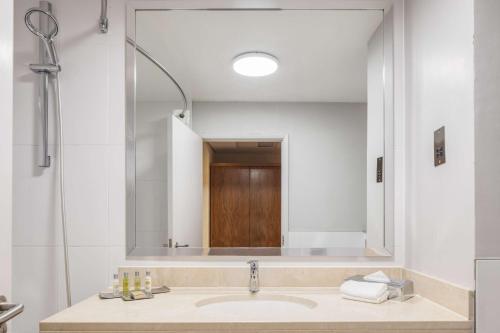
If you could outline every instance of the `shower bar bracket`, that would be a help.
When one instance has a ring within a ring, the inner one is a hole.
[[[48,74],[52,73],[56,73],[61,71],[61,67],[59,65],[45,64],[30,64],[29,66],[30,70],[37,74],[44,73],[48,73]]]

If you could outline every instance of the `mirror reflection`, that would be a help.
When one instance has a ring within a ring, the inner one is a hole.
[[[388,91],[386,79],[388,68],[389,33],[384,31],[384,12],[380,10],[149,10],[136,12],[133,32],[128,36],[134,41],[128,44],[127,63],[133,65],[133,108],[128,107],[127,126],[133,133],[127,141],[127,182],[129,197],[127,203],[128,249],[153,247],[228,248],[366,248],[376,252],[387,247],[384,192],[386,173],[384,153],[392,142],[391,114],[385,107]]]

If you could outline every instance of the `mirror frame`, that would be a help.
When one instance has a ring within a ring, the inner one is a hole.
[[[125,134],[126,138],[125,149],[126,219],[126,259],[162,260],[166,258],[207,257],[219,258],[224,257],[299,257],[338,258],[384,258],[393,257],[395,253],[395,154],[395,65],[394,14],[392,0],[371,0],[348,3],[340,0],[320,1],[313,3],[304,0],[286,1],[288,0],[260,1],[253,8],[250,3],[231,0],[223,0],[213,1],[211,5],[198,0],[185,0],[181,2],[173,0],[161,1],[134,1],[127,3],[126,18],[125,54]],[[384,115],[386,127],[384,133],[384,248],[223,248],[180,248],[156,247],[136,247],[136,228],[135,159],[135,138],[136,56],[136,49],[126,43],[127,35],[135,40],[135,12],[143,10],[379,10],[383,12],[384,37]]]

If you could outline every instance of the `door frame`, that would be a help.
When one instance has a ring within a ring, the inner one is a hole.
[[[236,136],[234,135],[210,137],[202,136],[203,142],[231,142],[235,141],[246,142],[261,142],[265,141],[270,142],[281,142],[281,238],[281,247],[287,247],[289,243],[289,227],[288,229],[289,221],[289,138],[288,134],[264,133],[266,134],[255,134]]]

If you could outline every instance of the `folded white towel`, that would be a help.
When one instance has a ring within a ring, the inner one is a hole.
[[[382,283],[364,282],[349,280],[343,283],[340,287],[341,292],[343,297],[351,299],[362,300],[372,302],[379,303],[387,299],[388,293],[388,289],[387,285]]]
[[[391,281],[391,280],[385,273],[381,271],[378,271],[371,274],[364,276],[364,280],[373,282],[390,283]]]
[[[342,294],[342,298],[357,301],[370,303],[379,304],[387,300],[388,298],[389,292],[387,291],[378,298],[376,299],[368,299],[356,297],[344,294]]]

